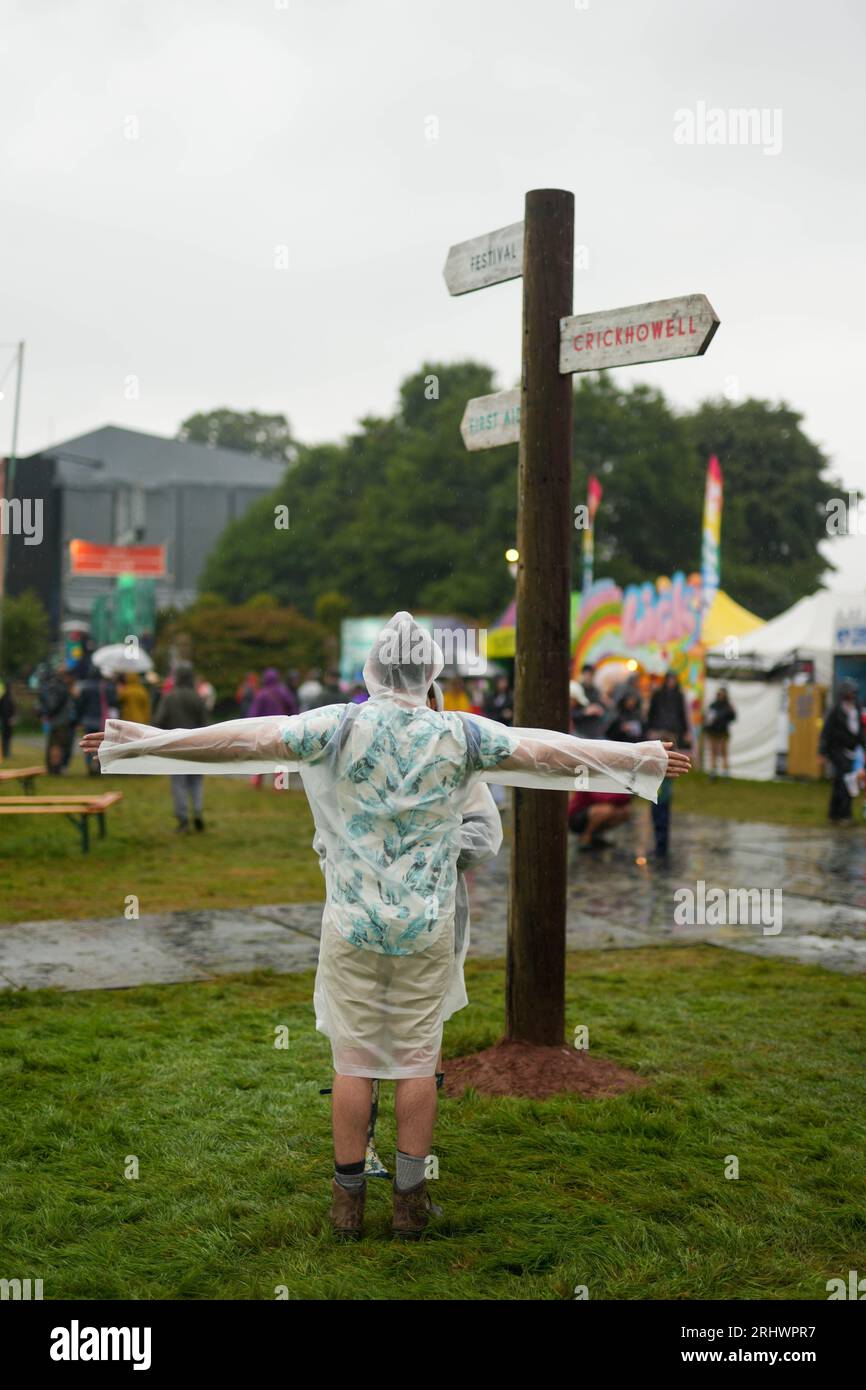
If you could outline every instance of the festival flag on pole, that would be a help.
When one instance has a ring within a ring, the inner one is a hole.
[[[582,590],[585,594],[592,587],[594,564],[594,522],[596,513],[602,497],[602,488],[595,475],[590,475],[588,482],[587,505],[588,523],[585,529],[583,542],[582,565]]]
[[[702,588],[702,620],[705,620],[718,591],[720,582],[720,538],[723,497],[723,484],[721,468],[717,457],[713,455],[709,460],[706,479],[702,532],[702,553],[701,566]]]

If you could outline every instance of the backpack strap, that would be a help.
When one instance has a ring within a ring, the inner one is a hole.
[[[474,770],[478,768],[481,743],[481,733],[475,721],[464,712],[458,712],[458,716],[463,724],[467,748],[467,760],[470,766]]]

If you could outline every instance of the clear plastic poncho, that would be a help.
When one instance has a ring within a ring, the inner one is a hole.
[[[333,1039],[336,1069],[348,1074],[382,1077],[431,1074],[453,976],[458,877],[464,822],[482,781],[571,792],[576,789],[630,791],[654,801],[668,763],[660,741],[632,744],[580,739],[552,730],[511,728],[477,715],[430,710],[426,693],[444,665],[440,648],[407,612],[397,613],[379,633],[363,670],[370,698],[366,703],[325,706],[300,715],[238,719],[194,730],[165,730],[109,719],[99,758],[104,773],[299,773],[312,810],[325,873],[326,895],[316,993],[317,1025]],[[423,956],[425,960],[404,964],[396,974],[394,958]]]

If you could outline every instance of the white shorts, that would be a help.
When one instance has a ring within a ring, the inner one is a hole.
[[[434,1076],[442,1038],[443,1024],[453,984],[455,965],[453,919],[432,944],[410,955],[388,955],[356,947],[338,933],[329,921],[325,910],[314,996],[317,1029],[331,1039],[334,1069],[338,1074],[391,1080]]]

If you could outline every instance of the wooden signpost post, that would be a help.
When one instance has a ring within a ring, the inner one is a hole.
[[[573,310],[574,196],[563,190],[536,190],[526,193],[523,290],[521,427],[518,468],[517,571],[517,639],[515,666],[514,725],[568,730],[569,720],[572,401],[571,379],[559,373],[559,322]],[[565,932],[567,876],[567,798],[564,794],[514,789],[506,976],[506,1037],[554,1047],[563,1043],[565,1024]]]
[[[525,221],[450,248],[444,273],[450,294],[462,294],[523,274],[522,371],[518,413],[516,390],[469,401],[460,426],[466,448],[473,451],[519,440],[517,620],[515,725],[567,730],[570,663],[570,596],[572,405],[570,374],[614,366],[704,354],[720,322],[708,300],[699,294],[573,317],[574,195],[561,190],[533,190],[525,194]],[[562,1046],[565,1028],[564,1006],[567,834],[565,794],[515,789],[509,908],[506,992],[506,1037],[538,1044]]]

